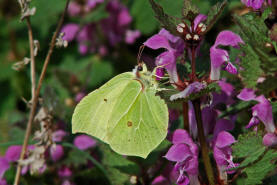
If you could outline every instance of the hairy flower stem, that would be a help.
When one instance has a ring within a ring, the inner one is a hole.
[[[188,133],[190,128],[189,127],[189,123],[188,108],[189,110],[188,106],[188,102],[183,102],[182,106],[183,104],[183,117],[184,129],[188,131]]]
[[[20,157],[19,161],[24,159],[26,152],[29,138],[31,133],[32,123],[35,116],[37,106],[39,97],[40,91],[44,77],[45,77],[46,71],[55,46],[56,39],[59,33],[62,26],[65,15],[67,11],[68,5],[70,0],[67,0],[65,8],[63,13],[59,21],[58,25],[54,34],[52,38],[50,43],[50,47],[48,51],[47,55],[45,59],[42,71],[40,75],[40,76],[37,88],[34,96],[32,99],[31,109],[29,117],[25,134],[24,140]],[[18,162],[16,174],[15,176],[14,185],[18,185],[20,180],[20,176],[22,167]]]
[[[196,59],[195,52],[196,48],[192,46],[191,49],[191,79],[194,83],[197,79],[196,72]]]
[[[192,101],[194,107],[196,120],[197,124],[198,133],[198,137],[201,147],[201,151],[204,164],[206,172],[207,177],[210,185],[215,185],[213,170],[211,164],[209,156],[209,152],[206,140],[204,133],[202,118],[200,104],[201,106],[201,102],[200,99],[197,99]]]

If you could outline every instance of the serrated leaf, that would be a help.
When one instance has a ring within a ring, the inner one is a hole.
[[[227,4],[227,0],[222,1],[224,2],[219,2],[210,8],[210,11],[208,12],[206,24],[207,24],[207,30],[204,32],[208,32],[211,29],[218,19],[222,13],[224,9]]]
[[[153,0],[149,0],[150,3],[154,12],[155,12],[155,16],[157,20],[161,23],[162,27],[163,27],[171,33],[171,34],[179,36],[178,35],[178,33],[176,29],[176,20],[164,12],[163,8],[157,3]]]
[[[216,83],[212,83],[210,84],[206,87],[205,88],[200,90],[199,92],[190,94],[187,98],[184,99],[187,101],[191,100],[189,101],[191,101],[202,97],[212,92],[218,92],[220,89],[219,85]]]
[[[243,79],[242,80],[246,87],[251,88],[255,88],[258,79],[261,75],[263,72],[260,66],[261,64],[261,62],[258,56],[252,48],[248,45],[243,45],[242,44],[241,49],[245,55],[240,57],[242,70],[240,70],[240,75],[241,75]]]
[[[273,150],[269,150],[263,157],[262,159],[257,162],[253,165],[244,169],[243,172],[245,172],[247,176],[247,177],[245,180],[245,185],[251,185],[262,184],[262,181],[266,176],[269,172],[273,171],[276,167],[275,163],[274,165],[274,161],[276,161],[277,157],[277,152]]]
[[[233,152],[234,157],[241,158],[252,157],[256,158],[256,156],[252,156],[254,152],[255,152],[259,150],[265,150],[266,147],[263,145],[262,141],[262,137],[260,133],[251,132],[243,135],[240,135],[237,142],[232,146]]]

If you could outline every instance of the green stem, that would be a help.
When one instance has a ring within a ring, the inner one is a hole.
[[[211,164],[209,156],[209,151],[204,133],[202,118],[200,104],[201,103],[200,99],[197,99],[192,101],[194,107],[196,120],[197,124],[198,132],[198,137],[201,147],[201,151],[204,164],[209,183],[211,185],[215,185],[213,170]]]
[[[188,106],[188,102],[183,102],[183,117],[184,129],[188,131],[189,134],[189,128],[190,130],[189,126],[189,122],[188,109],[189,109]]]

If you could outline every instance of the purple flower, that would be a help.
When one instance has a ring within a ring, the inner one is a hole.
[[[125,42],[128,44],[133,44],[138,37],[140,37],[141,34],[139,30],[127,30],[125,36]]]
[[[196,93],[200,91],[206,87],[207,86],[202,83],[198,82],[194,82],[190,84],[184,89],[184,90],[179,93],[175,94],[170,97],[170,100],[173,101],[178,99],[185,98],[192,94],[192,93]]]
[[[74,2],[70,2],[68,8],[68,14],[73,17],[79,15],[81,12],[81,7],[77,2],[73,1]]]
[[[80,135],[76,137],[75,137],[74,141],[74,145],[81,150],[85,150],[92,147],[96,146],[96,141],[89,136],[85,135]]]
[[[64,150],[62,146],[57,144],[56,146],[51,146],[50,149],[50,154],[53,161],[55,162],[59,160],[63,157],[64,153]]]
[[[58,173],[59,177],[64,178],[70,177],[72,174],[72,170],[71,172],[70,168],[63,166],[65,167],[60,168],[58,171]]]
[[[276,146],[277,144],[277,137],[275,133],[267,133],[263,138],[263,144],[266,146]]]
[[[264,0],[241,0],[241,2],[245,4],[247,7],[251,7],[256,10],[261,8],[263,4]]]
[[[154,50],[162,48],[166,49],[166,51],[162,53],[157,57],[156,58],[156,65],[162,67],[164,67],[167,71],[169,75],[172,82],[176,82],[179,80],[176,67],[176,59],[183,53],[184,49],[184,42],[178,37],[176,37],[170,34],[167,30],[163,29],[159,32],[159,33],[151,37],[145,42],[144,41],[144,45]]]
[[[0,185],[8,185],[6,180],[4,179],[0,179]]]
[[[22,146],[20,145],[13,145],[15,146],[10,146],[7,150],[5,154],[5,158],[9,161],[7,162],[13,162],[17,161],[20,157],[21,152],[22,148]]]
[[[105,1],[103,0],[87,0],[87,6],[91,9],[95,8],[97,4],[103,3]]]
[[[221,88],[221,92],[219,93],[216,92],[212,93],[212,98],[213,96],[212,103],[212,107],[215,107],[215,109],[217,105],[226,104],[224,105],[229,105],[233,103],[234,103],[233,95],[234,93],[234,87],[230,84],[222,80],[220,80],[219,79],[218,84]]]
[[[226,119],[220,119],[216,121],[216,123],[213,133],[213,137],[216,138],[217,138],[218,134],[222,132],[223,131],[230,131],[234,129],[234,122],[231,121]]]
[[[67,134],[65,131],[61,130],[59,130],[55,131],[52,135],[52,140],[55,142],[61,142],[62,140]]]
[[[10,167],[9,162],[5,157],[1,157],[0,155],[0,181],[2,179],[5,173],[9,168]]]
[[[177,180],[178,185],[179,184],[188,184],[189,180],[193,185],[192,181],[195,181],[199,183],[197,178],[198,174],[198,147],[193,141],[189,135],[185,130],[178,129],[173,133],[172,140],[173,146],[171,147],[165,156],[168,160],[175,162],[177,162],[175,166],[175,167],[179,172],[179,176]],[[183,173],[185,172],[188,174],[189,178]]]
[[[253,126],[258,124],[259,120],[263,122],[265,126],[266,131],[270,133],[274,133],[276,128],[273,120],[272,107],[269,101],[262,95],[261,95],[257,97],[256,96],[254,91],[250,89],[243,89],[239,95],[237,97],[242,100],[244,101],[248,101],[253,100],[260,102],[259,103],[252,107],[252,118],[247,126],[247,128],[249,128]]]
[[[161,175],[157,177],[152,181],[151,185],[170,185],[169,181],[163,176]]]
[[[229,60],[229,55],[227,51],[223,49],[218,48],[218,46],[222,45],[223,46],[227,46],[238,47],[240,43],[244,43],[243,42],[239,35],[236,34],[230,31],[223,31],[221,32],[220,32],[216,39],[215,43],[210,49],[211,68],[210,79],[213,80],[219,80],[220,76],[220,71],[223,64],[225,64],[225,68],[224,69],[230,73],[235,74],[237,74],[237,70]]]
[[[79,30],[79,25],[71,23],[72,24],[68,24],[64,26],[63,27],[61,30],[61,32],[65,34],[63,37],[63,39],[69,42],[73,40],[74,40],[74,39],[76,35]]]
[[[87,95],[83,92],[79,92],[75,97],[75,100],[78,104],[82,99],[82,98],[86,96]]]
[[[226,170],[230,168],[233,168],[239,165],[237,163],[233,163],[232,150],[231,145],[236,142],[235,138],[229,133],[225,131],[221,131],[217,136],[213,147],[213,153],[215,161],[216,161],[220,176],[220,179],[226,181],[227,181],[227,177]],[[232,173],[235,171],[227,171],[227,173]]]

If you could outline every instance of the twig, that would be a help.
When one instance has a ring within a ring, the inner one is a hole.
[[[188,131],[188,134],[190,129],[189,122],[189,118],[188,113],[189,109],[188,102],[183,102],[183,117],[184,129]]]
[[[36,86],[36,81],[35,66],[35,62],[34,45],[33,35],[30,19],[30,17],[27,17],[26,19],[28,30],[29,41],[30,51],[31,68],[31,83],[32,87],[31,91],[32,97],[31,102],[33,102],[35,94]]]
[[[200,99],[197,99],[192,101],[194,107],[196,120],[197,124],[198,132],[199,143],[200,142],[202,156],[206,172],[207,177],[210,185],[215,185],[215,181],[213,171],[209,157],[209,152],[204,133],[202,118],[200,104]]]
[[[31,109],[27,126],[25,134],[25,136],[21,153],[20,158],[19,160],[23,160],[25,155],[28,143],[29,138],[31,133],[32,124],[35,114],[39,96],[40,91],[42,84],[43,79],[44,79],[47,68],[48,65],[55,46],[56,39],[60,31],[68,6],[70,0],[67,0],[65,9],[59,21],[58,25],[54,34],[52,38],[50,43],[50,47],[48,51],[47,55],[45,59],[42,71],[40,75],[40,76],[37,88],[35,92],[35,95],[32,102]],[[17,166],[16,177],[15,175],[14,185],[18,185],[20,180],[20,175],[22,167],[19,163]]]

